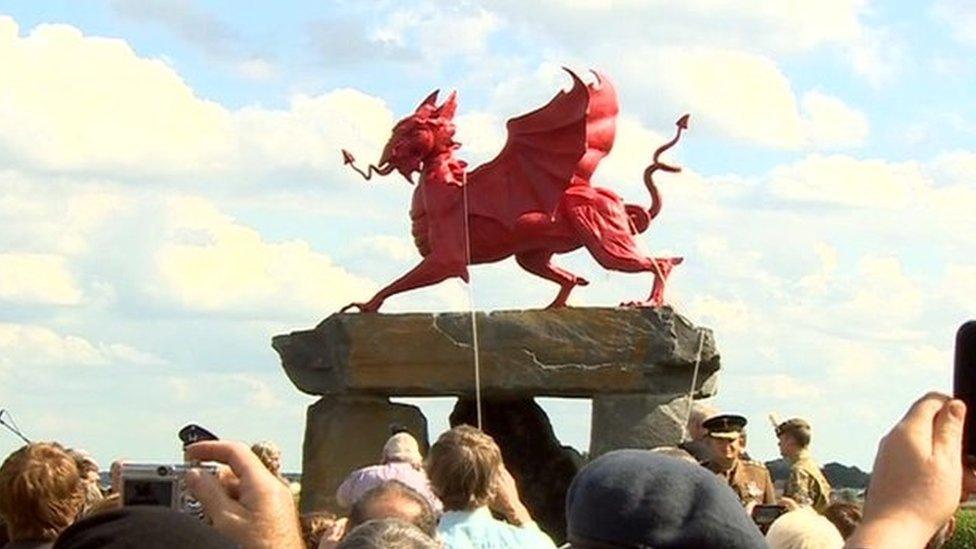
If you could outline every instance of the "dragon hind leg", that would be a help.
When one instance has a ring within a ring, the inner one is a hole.
[[[551,264],[551,258],[554,253],[544,250],[535,250],[527,252],[520,252],[515,255],[517,263],[523,268],[529,272],[546,279],[555,282],[560,285],[560,290],[555,299],[547,308],[558,308],[565,307],[570,293],[575,286],[585,286],[589,284],[587,280],[562,269]]]
[[[664,293],[667,280],[673,268],[683,262],[683,257],[671,257],[669,258],[646,258],[651,267],[649,270],[653,276],[653,280],[651,292],[647,300],[643,301],[622,303],[621,306],[644,307],[648,306],[655,307],[659,307],[664,305]]]

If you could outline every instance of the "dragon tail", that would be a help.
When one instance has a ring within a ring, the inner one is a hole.
[[[643,176],[644,182],[650,194],[651,204],[646,213],[648,218],[646,224],[658,216],[662,207],[662,201],[660,193],[656,185],[653,180],[654,171],[661,170],[671,173],[676,173],[681,171],[680,167],[670,165],[659,160],[660,155],[675,145],[679,140],[683,130],[687,129],[690,115],[684,114],[676,123],[677,129],[673,138],[655,151],[652,158],[652,162],[645,170]]]

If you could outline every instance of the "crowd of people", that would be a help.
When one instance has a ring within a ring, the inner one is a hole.
[[[125,463],[112,463],[110,487],[100,487],[97,464],[85,453],[51,442],[29,443],[9,455],[0,467],[0,518],[3,549],[127,547],[362,548],[554,548],[555,542],[535,523],[493,437],[473,427],[462,424],[441,434],[424,457],[416,440],[406,432],[394,434],[383,447],[380,462],[353,472],[335,493],[340,515],[324,512],[300,514],[287,480],[280,474],[280,449],[267,442],[252,446],[230,441],[200,441],[185,447],[187,463],[217,463],[217,468],[190,467],[181,480],[203,512],[180,512],[165,506],[125,505]],[[809,454],[811,427],[797,418],[775,424],[780,450],[792,469],[780,495],[775,491],[768,471],[745,454],[745,418],[699,408],[693,413],[688,441],[679,447],[616,450],[593,459],[578,472],[566,494],[567,547],[582,549],[618,548],[937,548],[951,536],[954,514],[960,502],[976,491],[976,474],[962,455],[965,403],[932,392],[919,399],[881,441],[865,503],[830,501],[830,486]]]

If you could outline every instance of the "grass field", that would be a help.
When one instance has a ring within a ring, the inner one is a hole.
[[[956,515],[956,530],[954,535],[948,543],[944,547],[944,549],[968,549],[976,547],[976,509],[972,508],[963,508],[958,511]]]

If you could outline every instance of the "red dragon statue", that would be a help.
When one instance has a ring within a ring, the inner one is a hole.
[[[546,106],[508,121],[508,140],[497,158],[468,172],[464,161],[454,157],[459,144],[454,141],[456,101],[454,92],[438,107],[436,90],[420,103],[415,112],[397,123],[378,163],[364,171],[355,166],[353,156],[343,149],[343,160],[367,180],[375,173],[384,176],[396,170],[413,184],[413,173],[420,172],[410,211],[413,239],[422,259],[419,264],[364,303],[352,303],[343,308],[375,313],[390,296],[457,277],[469,281],[468,265],[499,261],[513,255],[520,266],[529,272],[558,284],[561,288],[549,308],[565,306],[573,287],[588,285],[588,281],[550,263],[553,255],[572,251],[585,246],[603,268],[626,272],[650,272],[654,278],[648,299],[625,304],[635,306],[662,306],[665,284],[671,269],[683,261],[680,257],[654,258],[643,255],[634,237],[646,230],[661,210],[662,200],[653,180],[654,171],[678,172],[681,168],[660,162],[658,156],[677,142],[688,123],[688,114],[678,119],[675,137],[654,152],[652,163],[644,170],[644,181],[651,195],[650,208],[624,203],[615,192],[590,185],[591,175],[614,143],[618,105],[615,89],[605,75],[595,72],[596,82],[587,86],[570,70],[573,87],[556,95]]]

